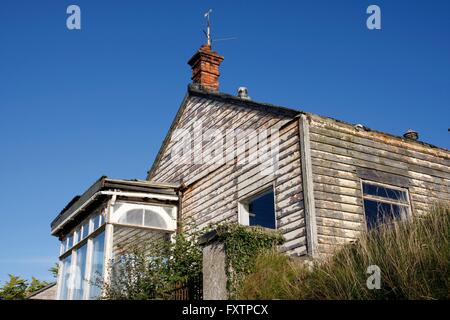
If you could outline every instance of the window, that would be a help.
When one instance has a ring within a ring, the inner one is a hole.
[[[72,300],[79,300],[83,299],[85,288],[86,261],[87,253],[87,244],[84,244],[83,246],[76,250],[76,261],[74,273],[74,292]]]
[[[173,231],[176,229],[176,213],[175,208],[166,206],[146,205],[124,204],[120,204],[114,214],[113,221],[119,224],[152,228]]]
[[[362,183],[364,205],[364,209],[367,227],[369,230],[376,227],[381,223],[387,223],[393,219],[406,218],[410,213],[410,206],[408,193],[407,189],[371,182],[364,181]]]
[[[73,234],[71,234],[67,237],[66,242],[66,250],[68,250],[73,247]]]
[[[89,234],[90,229],[89,226],[89,221],[87,221],[87,222],[83,224],[82,229],[81,227],[80,240],[81,240],[85,239]]]
[[[167,224],[162,216],[161,216],[157,213],[151,210],[144,210],[144,226],[149,227],[154,227],[162,229],[167,229]]]
[[[62,259],[62,271],[60,291],[60,298],[61,300],[65,300],[69,298],[69,291],[71,287],[72,287],[70,283],[71,279],[71,271],[72,255],[68,255],[63,261]]]
[[[95,215],[87,220],[78,230],[65,238],[61,244],[61,254],[64,258],[61,258],[61,270],[59,300],[81,300],[85,298],[97,298],[100,294],[99,281],[103,277],[104,253],[105,233],[102,229],[98,234],[94,233],[93,227],[100,228],[104,222],[101,215]],[[74,243],[75,238],[79,239],[78,243]],[[88,280],[88,271],[91,272]]]
[[[101,294],[101,289],[99,286],[102,280],[103,274],[104,256],[104,252],[105,234],[106,233],[102,232],[93,239],[93,248],[91,265],[89,287],[90,285],[89,294],[89,298],[94,299],[98,298]]]
[[[239,211],[239,220],[241,224],[255,226],[261,226],[266,228],[275,229],[276,227],[276,219],[274,199],[274,193],[273,188],[271,188],[262,192],[243,201],[241,201]]]
[[[143,225],[143,209],[133,209],[128,211],[120,217],[119,222],[119,223],[123,224],[134,225],[140,226]]]
[[[103,215],[99,214],[95,216],[94,216],[92,220],[93,220],[93,231],[97,230],[102,224],[102,216]]]
[[[78,230],[74,231],[73,236],[73,246],[74,246],[79,242],[80,230],[79,228]]]
[[[104,224],[103,214],[98,214],[93,215],[84,222],[81,227],[77,229],[73,232],[68,235],[62,242],[60,254],[61,255],[70,250],[79,243],[86,238],[92,233]]]

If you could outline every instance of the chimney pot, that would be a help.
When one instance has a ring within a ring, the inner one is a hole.
[[[192,69],[192,78],[193,83],[199,85],[200,88],[209,91],[215,91],[215,92],[219,90],[219,83],[218,79],[220,75],[219,71],[219,67],[224,58],[217,53],[212,51],[210,45],[204,43],[194,55],[188,62]]]
[[[408,129],[404,135],[403,134],[404,138],[411,140],[413,140],[415,141],[419,139],[419,135],[417,131],[415,131],[412,129]]]

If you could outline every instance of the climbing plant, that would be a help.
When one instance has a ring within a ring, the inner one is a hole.
[[[224,243],[226,252],[227,282],[227,288],[231,299],[234,298],[237,291],[242,284],[244,278],[254,270],[256,258],[262,251],[272,249],[278,245],[281,245],[284,241],[282,235],[277,231],[255,226],[244,226],[233,223],[220,225],[215,228],[217,235],[217,240]]]

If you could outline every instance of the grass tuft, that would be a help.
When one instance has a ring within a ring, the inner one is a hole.
[[[257,257],[254,272],[246,277],[238,295],[242,299],[387,299],[450,299],[450,206],[442,205],[433,208],[429,214],[412,219],[381,225],[378,229],[362,234],[358,241],[345,245],[330,258],[310,265],[272,250],[264,252]],[[369,289],[366,284],[368,277],[367,268],[373,264],[381,269],[381,289]]]

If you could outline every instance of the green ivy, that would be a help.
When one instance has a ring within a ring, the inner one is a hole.
[[[217,240],[224,243],[226,252],[227,282],[227,288],[231,299],[233,299],[237,291],[242,284],[244,277],[249,274],[254,270],[256,258],[261,251],[270,249],[285,242],[282,235],[277,231],[267,229],[255,226],[243,226],[235,223],[216,226]]]

